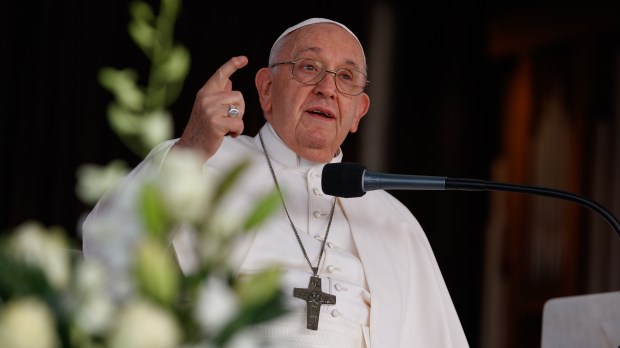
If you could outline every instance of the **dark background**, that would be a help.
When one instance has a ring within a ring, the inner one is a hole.
[[[125,148],[107,124],[106,107],[112,96],[97,83],[97,72],[104,66],[136,68],[143,77],[146,73],[147,60],[129,38],[126,28],[129,18],[126,1],[58,1],[44,0],[36,2],[10,2],[3,5],[1,13],[0,56],[0,227],[4,233],[30,218],[48,225],[61,225],[79,242],[79,229],[76,222],[90,208],[79,202],[74,193],[76,167],[85,163],[105,164],[116,158],[123,158],[132,166],[142,159]],[[492,162],[500,150],[502,121],[499,115],[501,84],[508,61],[494,59],[488,49],[489,22],[506,15],[522,19],[527,27],[527,14],[556,9],[593,7],[599,2],[516,2],[488,3],[482,2],[387,3],[395,12],[394,57],[390,64],[393,71],[390,104],[396,112],[390,119],[385,170],[389,172],[488,179]],[[182,94],[172,108],[178,136],[187,120],[196,92],[215,70],[231,56],[242,54],[249,56],[250,65],[233,76],[234,88],[244,92],[246,104],[246,134],[254,134],[263,122],[253,82],[255,71],[266,64],[270,46],[285,28],[309,17],[325,17],[343,22],[359,36],[368,54],[372,12],[379,1],[318,1],[303,3],[278,1],[245,3],[186,1],[175,31],[176,40],[188,47],[192,55],[191,70]],[[479,339],[485,225],[488,217],[489,200],[487,193],[440,192],[418,192],[394,192],[413,212],[426,230],[471,345],[477,348]],[[360,133],[351,136],[344,148],[346,161],[360,161]],[[369,60],[369,79],[373,81],[373,61]]]

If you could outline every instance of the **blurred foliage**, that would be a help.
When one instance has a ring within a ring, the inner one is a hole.
[[[136,70],[128,68],[120,69],[105,66],[99,73],[99,82],[114,95],[115,100],[111,102],[108,108],[109,123],[121,140],[133,151],[143,157],[157,144],[173,136],[173,124],[167,108],[178,98],[189,70],[191,58],[188,49],[174,40],[174,25],[181,11],[181,2],[176,0],[162,0],[158,15],[146,2],[135,1],[130,4],[130,12],[132,19],[128,27],[129,34],[134,42],[142,51],[151,63],[150,72],[145,85],[138,84],[140,80]]]
[[[199,154],[180,150],[169,153],[158,172],[143,177],[136,181],[138,198],[113,209],[134,209],[143,225],[137,236],[131,234],[126,220],[111,213],[92,227],[103,244],[101,258],[87,261],[62,228],[44,226],[34,220],[26,222],[0,239],[0,346],[4,348],[34,348],[78,347],[83,348],[231,347],[242,341],[245,347],[269,347],[267,343],[252,338],[246,329],[252,325],[276,318],[286,312],[279,281],[281,272],[276,266],[240,280],[232,270],[228,259],[235,240],[242,234],[259,226],[279,207],[279,196],[275,190],[265,194],[245,216],[237,216],[233,223],[222,223],[218,207],[248,168],[248,162],[241,161],[228,172],[216,177],[206,177],[202,170],[204,161]],[[135,70],[106,67],[99,71],[100,84],[115,96],[108,108],[109,124],[122,141],[136,154],[144,156],[157,144],[172,137],[172,115],[167,109],[179,96],[190,65],[190,55],[187,49],[174,41],[174,25],[181,10],[181,0],[162,0],[158,14],[144,1],[133,1],[129,7],[132,19],[127,28],[130,36],[152,64],[144,86]],[[115,159],[105,166],[86,164],[78,167],[76,193],[85,203],[93,204],[129,171],[123,160]],[[172,233],[180,226],[191,228],[198,240],[199,265],[190,274],[183,274],[171,247]]]

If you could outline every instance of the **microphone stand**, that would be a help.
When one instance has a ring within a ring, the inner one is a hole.
[[[596,202],[572,193],[564,191],[546,188],[515,184],[501,183],[489,181],[473,179],[453,178],[445,178],[445,190],[452,190],[487,191],[489,190],[524,193],[563,199],[577,203],[588,208],[602,216],[610,225],[615,231],[620,239],[620,223],[614,215],[604,207]]]

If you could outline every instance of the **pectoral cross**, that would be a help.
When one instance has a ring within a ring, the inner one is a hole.
[[[294,288],[293,296],[305,300],[307,304],[307,329],[318,330],[318,323],[321,304],[336,304],[336,296],[321,291],[321,279],[317,276],[311,276],[309,282],[308,289],[300,288]]]

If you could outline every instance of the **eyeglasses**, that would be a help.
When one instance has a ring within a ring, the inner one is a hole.
[[[305,58],[301,58],[294,61],[281,62],[272,64],[271,68],[279,65],[288,64],[292,65],[292,78],[303,84],[310,85],[316,85],[321,82],[327,73],[332,73],[337,90],[344,94],[353,96],[361,94],[369,83],[365,74],[353,69],[341,67],[334,71],[328,70],[324,64],[318,61]]]

